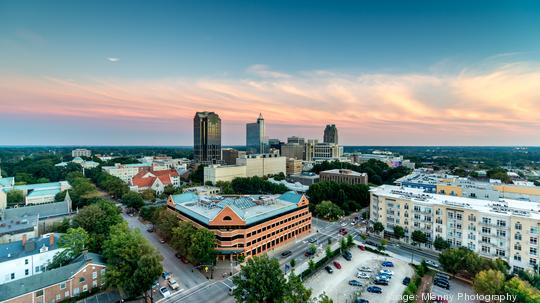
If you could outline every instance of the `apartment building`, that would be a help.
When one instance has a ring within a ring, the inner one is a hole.
[[[371,190],[370,215],[372,222],[381,222],[387,232],[392,233],[395,225],[402,226],[405,230],[406,240],[414,230],[420,230],[426,234],[430,242],[439,236],[446,240],[453,247],[463,246],[468,248],[482,256],[492,258],[500,258],[508,262],[513,269],[533,269],[538,263],[540,258],[539,251],[540,208],[538,204],[525,201],[502,199],[495,201],[446,195],[427,193],[422,189],[384,185]],[[427,247],[432,247],[428,242]]]
[[[91,157],[92,153],[91,150],[87,149],[75,149],[73,150],[72,151],[72,156],[73,158],[78,157]]]
[[[368,175],[365,173],[361,173],[357,172],[347,169],[333,169],[331,170],[322,171],[319,173],[320,181],[322,182],[326,181],[330,181],[340,183],[344,183],[353,185],[358,184],[368,184]]]
[[[116,177],[120,178],[124,182],[129,184],[134,176],[138,174],[141,170],[148,169],[153,165],[150,163],[145,163],[123,164],[117,163],[113,166],[103,166],[102,169],[109,174]]]
[[[286,175],[294,175],[302,173],[303,167],[303,161],[301,160],[297,160],[293,158],[290,158],[286,160]]]
[[[0,303],[37,303],[62,302],[70,300],[79,296],[83,293],[87,292],[91,293],[104,286],[105,280],[106,264],[99,254],[88,253],[82,255],[76,259],[70,264],[21,279],[0,285]]]
[[[286,173],[286,157],[281,157],[277,154],[254,154],[252,155],[245,155],[237,159],[236,160],[236,165],[211,165],[204,167],[204,182],[210,182],[215,185],[219,181],[231,181],[235,178],[242,177],[249,177],[258,176],[260,177],[282,173]]]
[[[206,195],[198,195],[193,192],[187,192],[182,194],[170,196],[167,203],[168,210],[174,213],[180,220],[190,222],[197,228],[205,228],[216,234],[218,259],[234,259],[240,256],[249,257],[265,253],[276,247],[293,240],[298,237],[309,234],[311,230],[311,214],[308,207],[309,201],[304,195],[290,192],[279,195],[224,196]]]

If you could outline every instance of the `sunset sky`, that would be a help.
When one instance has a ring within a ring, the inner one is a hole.
[[[321,139],[325,123],[337,124],[341,143],[347,145],[540,145],[540,3],[535,1],[148,1],[44,1],[0,0],[0,145],[193,145],[192,119],[196,111],[215,111],[222,119],[223,145],[245,145],[245,123],[253,122],[261,112],[266,120],[268,137],[282,139],[294,135]]]

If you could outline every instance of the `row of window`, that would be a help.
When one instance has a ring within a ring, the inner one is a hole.
[[[258,247],[253,249],[250,251],[246,252],[246,256],[252,255],[256,255],[268,250],[281,243],[289,240],[302,233],[310,230],[311,228],[311,224],[304,226],[294,230],[281,236],[280,237],[266,243],[265,243]]]
[[[306,215],[310,212],[306,209],[306,210],[300,213],[295,215],[279,221],[270,225],[264,226],[260,228],[257,230],[247,233],[246,237],[248,238],[254,235],[259,234],[267,230],[274,228],[278,226],[299,218]]]

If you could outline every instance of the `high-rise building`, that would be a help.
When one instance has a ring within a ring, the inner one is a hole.
[[[222,159],[225,165],[235,165],[236,163],[236,159],[245,155],[247,153],[244,151],[239,151],[235,149],[231,148],[225,148],[223,149],[222,150]]]
[[[335,125],[336,124],[331,124],[326,125],[324,132],[323,142],[326,143],[331,143],[338,144],[338,131]]]
[[[246,148],[248,153],[253,154],[259,154],[266,153],[268,148],[267,138],[265,136],[265,125],[263,117],[261,113],[255,123],[250,123],[246,124]]]
[[[305,143],[305,139],[301,137],[293,136],[292,137],[288,137],[287,139],[287,143],[296,143],[302,145]]]
[[[194,119],[194,159],[197,163],[204,164],[212,164],[221,163],[221,119],[215,112],[196,112]]]
[[[287,158],[291,158],[301,160],[303,159],[304,151],[304,144],[292,143],[286,143],[288,144],[283,144],[281,147],[281,155]]]

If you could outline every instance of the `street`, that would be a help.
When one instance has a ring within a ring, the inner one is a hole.
[[[166,244],[160,243],[159,238],[156,234],[147,232],[147,226],[140,222],[137,216],[130,216],[122,212],[123,219],[128,222],[128,226],[133,229],[139,229],[145,238],[156,248],[163,258],[162,262],[164,270],[170,272],[179,284],[181,289],[189,289],[208,280],[197,270],[192,270],[193,266],[190,264],[185,264],[175,257],[175,251]]]

